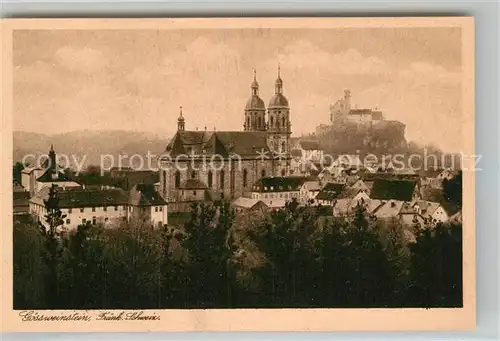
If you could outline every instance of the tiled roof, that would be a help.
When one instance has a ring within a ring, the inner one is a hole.
[[[105,206],[126,205],[128,202],[128,195],[121,189],[108,189],[104,190],[84,189],[79,188],[75,189],[66,189],[56,188],[60,208],[77,208],[90,207]],[[40,205],[44,205],[44,201],[48,198],[50,187],[44,187],[29,201]]]
[[[250,208],[252,207],[260,201],[260,199],[257,199],[242,197],[235,199],[232,203],[234,206],[246,208]]]
[[[379,218],[382,218],[395,217],[400,213],[402,208],[404,204],[404,201],[396,200],[387,200],[389,201],[383,203],[375,209],[372,213],[374,215]]]
[[[373,187],[370,193],[370,197],[374,199],[387,200],[411,201],[415,190],[416,182],[414,181],[396,180],[376,179],[374,182]]]
[[[401,174],[387,173],[377,172],[375,173],[364,173],[360,174],[361,178],[365,181],[374,181],[378,179],[395,180],[414,180],[419,176],[415,174]]]
[[[37,180],[39,182],[64,182],[71,181],[68,177],[61,172],[59,171],[55,172],[54,173],[52,168],[48,168],[44,173],[44,174],[40,176]]]
[[[148,184],[137,184],[131,189],[129,204],[136,206],[150,206],[165,205],[167,204],[160,194],[155,189],[154,185]]]
[[[423,200],[419,200],[416,204],[420,209],[420,213],[423,217],[427,218],[431,216],[440,206],[440,202],[434,202]]]
[[[264,192],[279,192],[294,191],[298,191],[300,188],[308,179],[307,177],[299,176],[289,176],[287,177],[265,177],[258,180],[253,186],[253,191]]]
[[[443,197],[443,190],[439,188],[435,188],[428,186],[423,186],[420,191],[422,199],[425,200],[436,202],[440,202],[444,200]]]
[[[342,184],[332,183],[326,183],[315,198],[315,200],[333,200],[338,198],[345,187],[346,186]]]
[[[174,157],[178,155],[189,155],[192,153],[199,156],[204,155],[220,155],[227,158],[232,152],[241,156],[258,156],[262,151],[269,152],[267,144],[267,137],[266,132],[218,131],[219,132],[199,131],[178,131],[167,146],[166,150],[170,155]]]
[[[351,109],[348,114],[351,115],[370,115],[372,114],[372,110],[370,109]]]
[[[309,191],[317,191],[321,190],[321,186],[322,187],[318,181],[307,181],[303,183],[303,187],[307,189]]]
[[[345,187],[339,195],[338,198],[341,199],[351,199],[355,197],[361,190],[362,189],[356,188]]]
[[[159,177],[158,173],[153,171],[145,170],[141,171],[134,170],[130,171],[127,171],[120,174],[120,178],[125,182],[121,184],[125,190],[129,190],[133,187],[138,184],[154,184],[158,181]]]
[[[204,189],[208,188],[207,185],[200,180],[198,179],[188,179],[178,187],[181,189]]]

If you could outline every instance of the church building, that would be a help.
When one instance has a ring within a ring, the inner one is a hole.
[[[181,108],[177,132],[167,146],[163,155],[160,159],[160,192],[168,203],[183,202],[186,197],[217,197],[229,199],[238,198],[251,191],[254,183],[261,178],[272,176],[285,176],[290,174],[290,144],[291,130],[289,102],[283,93],[283,83],[278,66],[278,74],[275,82],[274,93],[269,102],[267,110],[259,92],[259,86],[255,72],[251,88],[251,96],[245,105],[243,131],[210,131],[186,130],[186,121]],[[197,180],[196,190],[204,189],[206,195],[194,195],[184,192],[191,190],[193,180]]]

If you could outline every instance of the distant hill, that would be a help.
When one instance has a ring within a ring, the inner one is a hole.
[[[83,130],[53,135],[49,135],[37,133],[17,131],[13,132],[13,158],[14,162],[21,161],[25,155],[29,154],[40,155],[48,153],[52,143],[57,154],[69,155],[72,159],[74,156],[79,163],[86,156],[86,165],[100,165],[101,155],[112,155],[116,159],[121,155],[128,155],[129,157],[135,154],[146,155],[148,151],[152,154],[157,155],[163,152],[169,140],[174,133],[160,134],[145,132],[117,131],[97,131]]]

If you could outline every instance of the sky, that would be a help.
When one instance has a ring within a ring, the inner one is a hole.
[[[19,30],[14,33],[14,130],[53,134],[85,129],[96,130],[106,129],[144,131],[159,133],[175,132],[181,105],[188,129],[243,130],[245,104],[251,94],[250,86],[255,68],[260,88],[260,95],[267,104],[273,93],[279,63],[284,84],[284,94],[290,102],[293,136],[313,132],[318,124],[327,124],[329,120],[329,105],[342,96],[344,89],[351,89],[353,105],[359,108],[380,108],[388,119],[401,120],[406,126],[406,138],[422,144],[433,144],[447,151],[459,151],[461,146],[461,28],[339,28],[333,29],[259,29],[113,30]]]

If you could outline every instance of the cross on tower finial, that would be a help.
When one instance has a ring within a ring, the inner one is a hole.
[[[181,118],[183,114],[182,110],[182,106],[180,106],[180,116]]]
[[[254,77],[254,81],[256,81],[256,69],[254,69],[253,72]]]
[[[280,63],[278,63],[278,78],[280,78]]]

